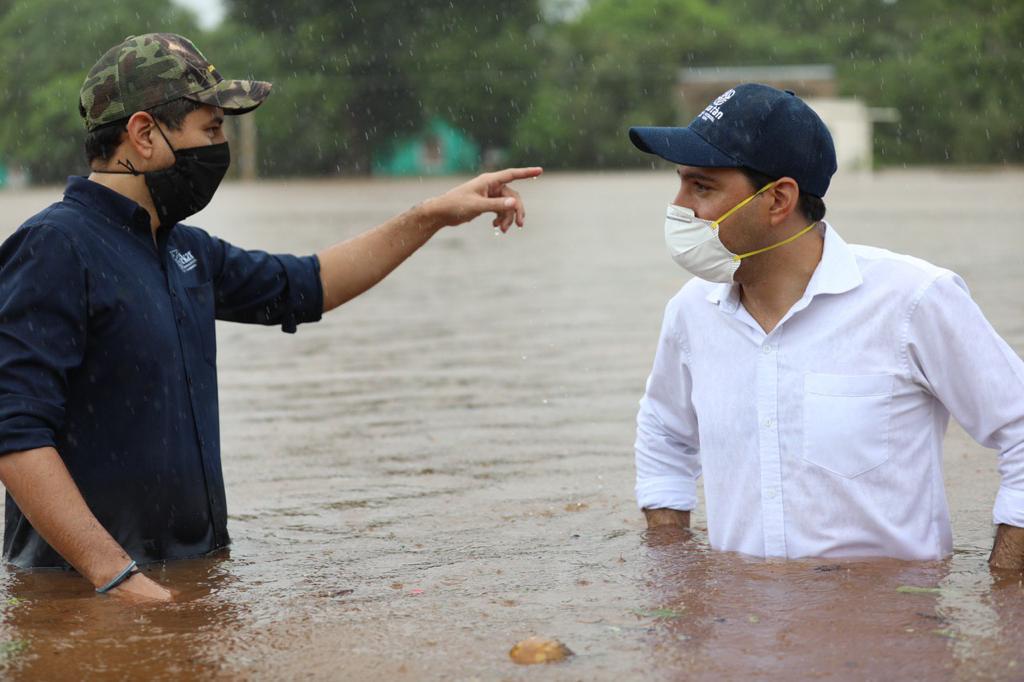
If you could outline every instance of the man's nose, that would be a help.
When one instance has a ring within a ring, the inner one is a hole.
[[[685,191],[680,190],[676,195],[672,203],[675,205],[693,209],[696,218],[701,218],[695,204]]]

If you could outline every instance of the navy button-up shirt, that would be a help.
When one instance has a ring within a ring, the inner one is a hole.
[[[323,311],[318,259],[239,249],[199,229],[181,224],[159,230],[154,241],[147,212],[128,198],[82,177],[70,178],[62,200],[28,220],[0,248],[0,455],[47,446],[56,448],[93,513],[125,550],[139,563],[200,555],[229,544],[219,441],[215,319],[280,326],[293,333],[299,323],[319,320]],[[3,552],[7,559],[21,567],[67,567],[66,563],[35,531],[8,494]]]

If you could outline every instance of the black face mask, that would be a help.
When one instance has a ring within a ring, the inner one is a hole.
[[[136,170],[131,162],[119,161],[118,164],[125,167],[127,171],[92,171],[100,173],[142,175],[150,192],[161,226],[169,227],[200,211],[208,205],[227,171],[230,164],[230,150],[227,142],[211,145],[174,150],[158,125],[158,130],[174,153],[175,161],[173,165],[165,169],[141,172]]]

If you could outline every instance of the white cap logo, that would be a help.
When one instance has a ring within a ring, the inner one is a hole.
[[[735,95],[735,89],[730,89],[717,98],[709,105],[705,109],[700,115],[700,119],[710,122],[714,122],[721,119],[725,114],[719,108]]]
[[[713,104],[716,106],[721,106],[735,95],[735,89],[730,89],[714,100]]]

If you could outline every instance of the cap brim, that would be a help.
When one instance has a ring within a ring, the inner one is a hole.
[[[676,164],[699,167],[740,167],[741,163],[718,149],[689,128],[683,127],[632,127],[629,131],[630,140],[641,151],[656,155],[665,160]]]
[[[261,105],[269,95],[272,87],[272,83],[260,81],[232,80],[223,80],[216,85],[200,92],[188,95],[189,99],[221,108],[228,115],[237,115],[249,112]]]

